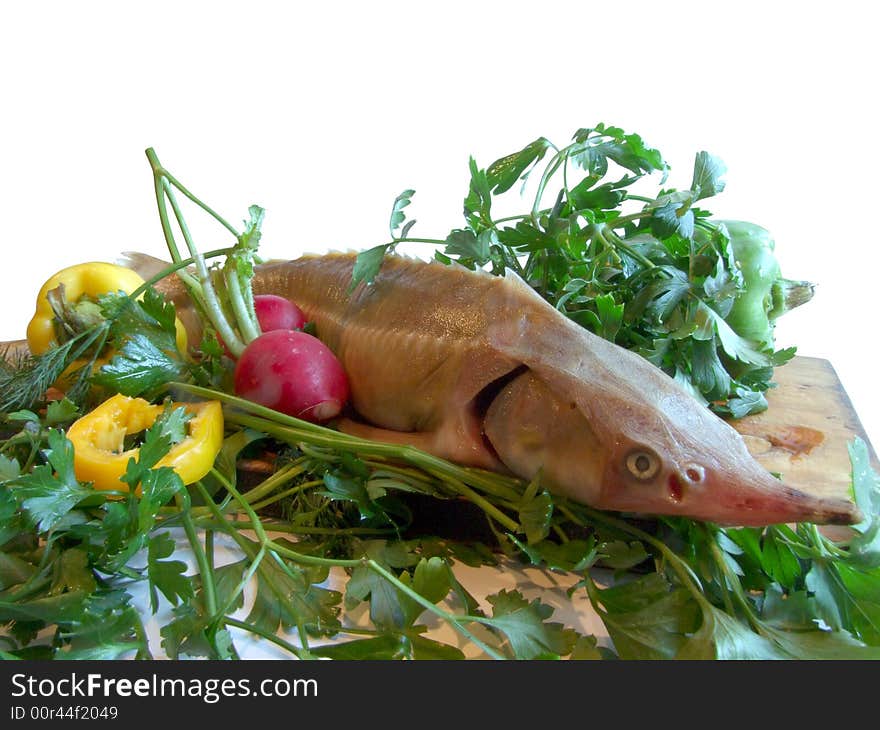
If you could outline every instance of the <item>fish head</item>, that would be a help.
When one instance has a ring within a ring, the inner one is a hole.
[[[852,524],[862,520],[859,511],[849,500],[819,497],[790,486],[764,468],[753,456],[739,432],[685,392],[670,388],[658,397],[616,404],[618,426],[605,440],[606,454],[600,488],[595,505],[605,509],[680,516],[728,525],[755,526],[795,522],[810,522],[820,524]]]
[[[592,380],[556,371],[529,370],[507,384],[488,409],[484,421],[484,433],[502,462],[513,472],[528,477],[538,475],[551,491],[600,509],[643,514],[679,516],[727,525],[756,526],[793,522],[811,522],[819,524],[854,524],[862,519],[856,506],[847,500],[816,497],[785,484],[754,459],[741,435],[657,368],[648,364],[638,389],[598,377]]]

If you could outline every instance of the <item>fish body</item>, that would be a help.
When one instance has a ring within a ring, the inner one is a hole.
[[[355,417],[340,427],[377,440],[408,443],[455,462],[511,473],[529,481],[538,475],[548,490],[601,509],[682,516],[724,524],[759,525],[793,522],[853,524],[862,517],[848,500],[818,498],[786,485],[753,459],[739,433],[697,401],[666,374],[640,356],[592,334],[564,316],[511,271],[503,276],[388,255],[375,282],[349,291],[355,255],[339,253],[271,263],[256,268],[254,292],[280,294],[294,300],[316,327],[316,334],[334,351],[348,374]]]

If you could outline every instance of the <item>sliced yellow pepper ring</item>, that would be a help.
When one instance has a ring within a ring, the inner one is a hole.
[[[67,431],[67,437],[74,446],[74,469],[78,480],[85,482],[92,482],[97,489],[128,490],[128,485],[119,479],[125,472],[129,459],[138,458],[139,448],[123,449],[125,435],[137,433],[151,426],[164,409],[162,405],[153,405],[144,399],[115,395],[73,423]],[[182,407],[193,416],[188,422],[188,435],[157,463],[156,467],[167,466],[173,468],[186,485],[202,478],[209,472],[222,445],[224,434],[224,423],[221,404],[217,400],[197,403],[173,403],[171,407]]]
[[[96,299],[103,294],[122,291],[130,295],[144,283],[144,279],[132,269],[119,265],[103,262],[87,262],[65,268],[51,276],[43,285],[38,294],[36,302],[36,310],[28,325],[26,335],[29,349],[32,354],[41,354],[58,345],[55,327],[55,313],[49,300],[48,294],[60,285],[64,286],[65,297],[69,303],[77,303],[84,295]],[[183,355],[187,352],[187,339],[186,330],[178,318],[175,323],[177,347]],[[107,358],[99,358],[95,365],[99,366],[107,362]],[[84,360],[71,366],[71,370],[83,364]]]

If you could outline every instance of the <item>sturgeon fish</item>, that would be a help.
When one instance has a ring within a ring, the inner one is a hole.
[[[587,331],[556,310],[512,271],[501,277],[460,267],[388,255],[375,281],[349,292],[355,253],[334,253],[257,266],[253,284],[255,293],[274,293],[293,299],[315,325],[317,336],[335,352],[349,376],[354,417],[339,424],[341,429],[375,440],[408,444],[457,463],[510,473],[529,481],[537,475],[550,491],[604,510],[690,517],[727,525],[757,526],[787,522],[851,525],[862,520],[858,508],[848,500],[816,497],[779,481],[753,458],[740,434],[646,359]]]

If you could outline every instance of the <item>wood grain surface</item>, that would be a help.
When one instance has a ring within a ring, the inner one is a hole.
[[[813,494],[850,498],[851,472],[848,445],[858,436],[867,443],[875,471],[880,471],[876,453],[868,439],[856,412],[831,363],[824,359],[799,356],[774,372],[774,379],[778,386],[767,393],[769,408],[764,412],[732,422],[733,427],[743,435],[752,454],[770,471],[780,473],[786,483]]]

